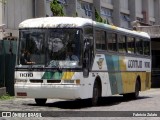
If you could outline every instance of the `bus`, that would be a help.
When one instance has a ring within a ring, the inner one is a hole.
[[[17,58],[15,70],[15,96],[22,98],[31,98],[35,99],[36,104],[43,105],[45,104],[48,98],[53,99],[69,99],[73,100],[80,99],[89,99],[93,106],[97,105],[101,97],[116,95],[124,95],[122,96],[136,99],[139,95],[139,91],[144,91],[150,89],[151,83],[151,43],[149,35],[146,33],[122,28],[107,24],[99,23],[87,18],[71,17],[46,17],[42,18],[38,18],[28,19],[19,24],[19,34]],[[73,59],[68,59],[69,57]]]

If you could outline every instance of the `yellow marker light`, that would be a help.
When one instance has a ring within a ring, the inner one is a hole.
[[[80,79],[76,79],[78,80],[75,80],[77,85],[81,84],[80,83]]]

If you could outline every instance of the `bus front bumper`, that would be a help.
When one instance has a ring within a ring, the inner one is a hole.
[[[15,84],[15,95],[16,97],[25,98],[48,98],[65,99],[82,99],[80,90],[81,85],[63,84],[58,84],[57,85],[49,84],[51,85],[47,84],[48,85],[42,84],[37,84],[33,85],[29,84]]]

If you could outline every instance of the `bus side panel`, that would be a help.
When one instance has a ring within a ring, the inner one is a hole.
[[[106,61],[108,69],[109,79],[111,88],[112,94],[118,94],[123,92],[122,82],[121,75],[119,72],[119,64],[118,60],[119,62],[119,57],[114,55],[106,55],[105,58],[106,56]]]
[[[112,95],[112,93],[110,83],[109,77],[107,64],[105,55],[103,54],[96,54],[95,57],[92,69],[92,71],[95,71],[93,72],[92,72],[89,78],[90,79],[92,79],[89,81],[93,81],[90,83],[93,85],[95,80],[96,80],[97,77],[100,77],[102,86],[102,96],[108,96]]]
[[[151,72],[146,72],[146,79],[145,83],[146,85],[146,89],[150,89],[151,87]]]
[[[122,73],[123,86],[125,86],[124,89],[123,93],[130,93],[135,91],[135,85],[137,76],[137,72],[122,72],[121,75]]]
[[[143,91],[149,89],[150,89],[151,85],[151,72],[142,72],[140,73],[141,83],[141,91]]]
[[[135,91],[135,84],[138,77],[139,75],[141,84],[141,89],[142,91],[150,88],[150,83],[151,77],[150,79],[151,72],[146,72],[151,70],[149,69],[151,68],[147,68],[145,65],[146,61],[148,63],[150,63],[150,60],[148,59],[137,58],[131,57],[126,57],[120,56],[119,61],[121,74],[122,78],[123,92],[124,93],[130,93]],[[132,61],[137,61],[133,63],[131,63],[129,62]],[[142,64],[139,64],[140,63]]]
[[[120,68],[122,80],[123,92],[121,93],[127,93],[128,85],[129,84],[128,81],[129,83],[127,72],[123,72],[127,70],[126,69],[125,57],[121,56],[120,55],[119,60]]]

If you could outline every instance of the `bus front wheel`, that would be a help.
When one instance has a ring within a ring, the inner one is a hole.
[[[96,80],[93,87],[93,93],[91,101],[92,105],[92,106],[96,106],[98,104],[99,98],[101,95],[100,86],[97,80]]]
[[[45,105],[45,104],[47,100],[46,98],[35,98],[35,101],[37,105]]]

